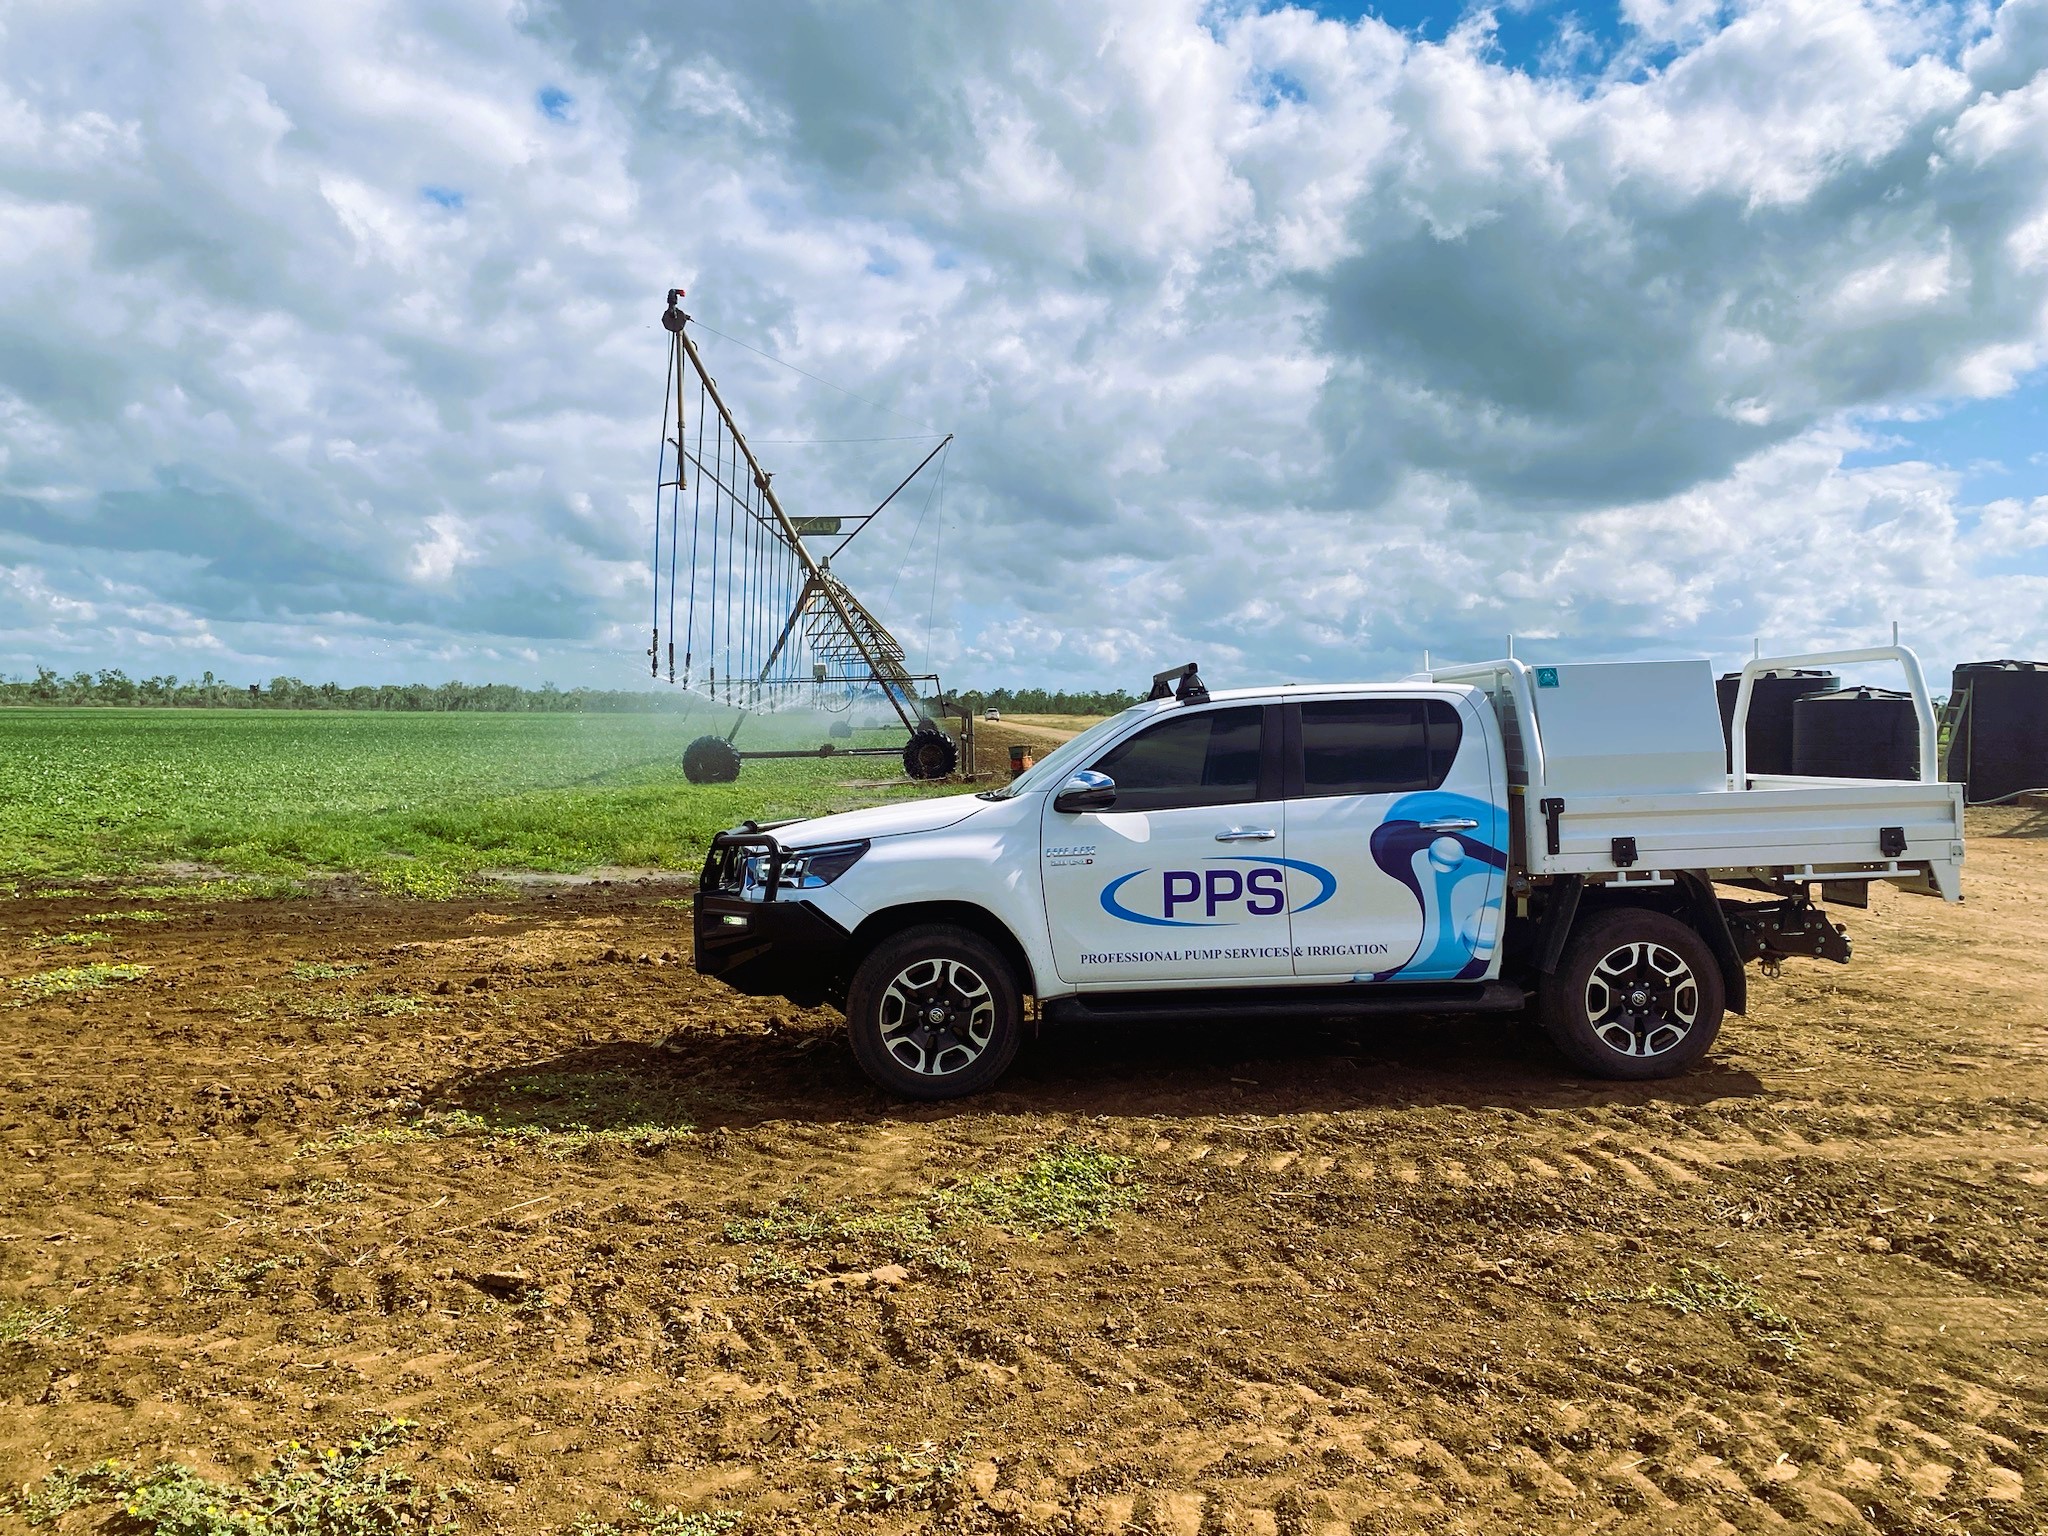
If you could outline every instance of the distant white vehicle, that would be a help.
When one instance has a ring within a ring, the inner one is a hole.
[[[1000,721],[1002,717],[999,709],[995,708],[987,708],[984,713],[984,719],[987,721]]]
[[[1309,1019],[1347,1013],[1535,1012],[1560,1053],[1586,1073],[1631,1080],[1674,1076],[1707,1054],[1728,1011],[1746,1012],[1746,963],[1804,956],[1847,962],[1850,939],[1812,900],[1863,907],[1872,881],[1956,902],[1963,856],[1963,786],[1939,781],[1934,717],[1916,657],[1898,646],[1749,662],[1726,743],[1706,660],[1533,666],[1513,658],[1429,671],[1399,683],[1277,687],[1210,694],[1191,665],[1158,675],[1149,699],[1079,734],[1002,788],[777,824],[747,824],[714,838],[695,901],[695,967],[743,991],[844,1007],[858,1063],[881,1086],[909,1098],[946,1098],[989,1087],[1013,1060],[1032,995],[1046,1018],[1087,1021],[1175,1016]],[[1904,666],[1919,726],[1919,778],[1890,780],[1754,775],[1745,763],[1752,682],[1774,668],[1886,660]]]

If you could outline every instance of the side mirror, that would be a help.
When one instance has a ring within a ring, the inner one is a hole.
[[[1098,771],[1082,769],[1075,772],[1067,779],[1054,798],[1053,809],[1065,813],[1106,810],[1113,806],[1115,799],[1115,784],[1109,776]]]

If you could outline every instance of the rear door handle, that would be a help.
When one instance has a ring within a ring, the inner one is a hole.
[[[1419,823],[1420,830],[1443,833],[1475,830],[1479,824],[1475,819],[1454,817]]]
[[[1277,831],[1273,829],[1253,829],[1233,828],[1215,835],[1215,840],[1221,842],[1264,840],[1271,840],[1277,837]]]

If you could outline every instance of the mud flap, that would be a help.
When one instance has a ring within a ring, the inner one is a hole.
[[[1746,961],[1731,930],[1728,915],[1706,878],[1694,872],[1680,871],[1675,877],[1686,906],[1686,915],[1708,945],[1720,966],[1724,983],[1726,1010],[1739,1015],[1747,1015],[1747,980]]]

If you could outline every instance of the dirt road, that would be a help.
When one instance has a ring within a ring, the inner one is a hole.
[[[1316,1532],[1722,1531],[2039,1532],[2048,1508],[2048,813],[1976,816],[1964,909],[1885,892],[1851,923],[1855,965],[1798,964],[1764,981],[1706,1069],[1674,1083],[1626,1087],[1577,1080],[1516,1023],[1451,1021],[1046,1034],[997,1093],[965,1104],[905,1109],[864,1086],[831,1015],[740,1001],[694,976],[674,887],[597,886],[442,905],[325,898],[218,906],[161,902],[165,921],[87,920],[142,904],[97,898],[0,905],[0,970],[13,977],[89,962],[150,966],[143,976],[57,997],[0,988],[0,1483],[20,1487],[67,1460],[179,1458],[215,1476],[244,1475],[283,1439],[333,1442],[386,1415],[419,1421],[405,1458],[428,1484],[463,1484],[465,1527],[532,1533],[627,1516],[630,1500],[743,1516],[742,1530]],[[1079,1238],[955,1198],[1072,1147],[1113,1154],[1124,1208]],[[64,931],[112,934],[95,946],[36,944]]]

